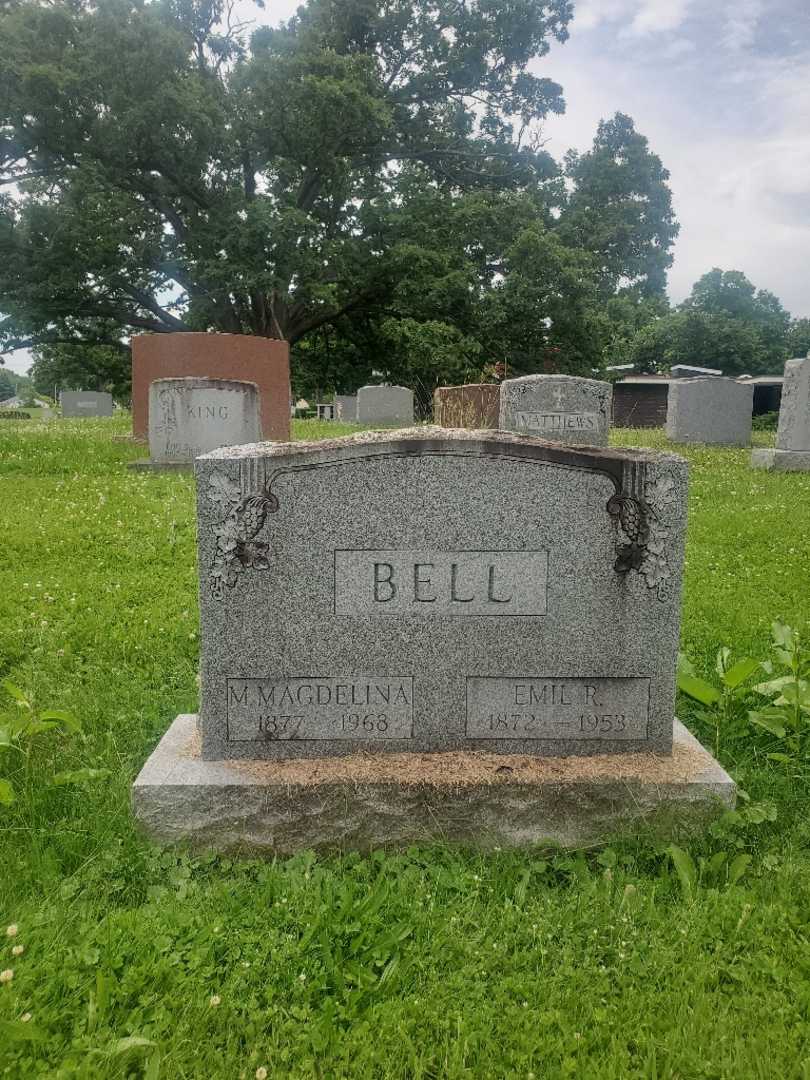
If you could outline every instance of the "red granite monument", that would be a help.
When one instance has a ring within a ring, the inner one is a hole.
[[[499,384],[467,384],[463,385],[437,388],[434,392],[434,424],[447,428],[497,429],[499,420],[499,406],[500,388]]]
[[[136,439],[146,439],[148,435],[148,404],[150,383],[161,378],[197,377],[221,379],[235,379],[255,383],[259,392],[262,434],[266,440],[287,441],[290,436],[290,379],[288,342],[254,336],[210,333],[170,333],[133,336],[132,341],[132,400],[133,434]]]

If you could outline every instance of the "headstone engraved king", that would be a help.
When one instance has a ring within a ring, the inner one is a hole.
[[[219,447],[254,442],[261,438],[258,387],[253,383],[237,380],[195,378],[156,379],[150,386],[149,403],[149,441],[151,460],[147,462],[136,462],[135,466],[190,466],[194,458]]]
[[[609,383],[597,380],[555,374],[551,375],[535,375],[506,380],[501,384],[499,425],[502,430],[522,432],[547,440],[569,445],[607,446],[610,426],[612,389]]]
[[[714,798],[731,803],[733,784],[701,747],[673,720],[686,506],[686,462],[671,454],[562,447],[508,433],[425,428],[362,434],[315,443],[265,444],[219,449],[196,460],[201,618],[201,705],[199,717],[179,716],[134,784],[135,811],[154,836],[229,847],[241,844],[277,851],[337,844],[362,847],[443,836],[478,843],[524,844],[548,837],[571,843],[674,802],[694,814]]]
[[[752,453],[752,466],[780,471],[810,471],[810,357],[786,361],[775,449],[755,449]]]

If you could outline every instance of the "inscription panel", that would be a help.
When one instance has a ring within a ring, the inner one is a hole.
[[[534,411],[530,412],[518,411],[515,415],[516,424],[519,428],[540,433],[557,434],[574,431],[585,432],[590,431],[595,432],[599,430],[599,414],[592,412],[580,412]]]
[[[547,611],[548,552],[544,550],[526,551],[350,550],[336,550],[334,554],[335,614],[345,616],[379,615],[384,616],[545,616]]]
[[[467,697],[466,734],[472,738],[494,740],[562,739],[566,740],[638,740],[647,738],[651,679],[647,677],[554,678],[550,677],[475,677],[467,676]]]
[[[311,741],[318,740],[379,741],[393,739],[411,739],[413,735],[413,679],[409,677],[346,676],[342,677],[304,677],[283,679],[227,678],[225,687],[227,698],[227,737],[229,742]]]

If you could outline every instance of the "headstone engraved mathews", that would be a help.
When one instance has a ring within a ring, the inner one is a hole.
[[[356,418],[358,423],[367,424],[398,425],[412,425],[414,418],[414,395],[412,390],[401,386],[379,385],[370,385],[359,388],[357,395],[357,407]]]
[[[113,413],[113,398],[109,393],[88,391],[62,391],[60,395],[60,403],[63,417],[70,418],[85,417],[111,417]]]
[[[667,407],[666,436],[674,442],[738,446],[749,445],[751,440],[754,386],[725,377],[676,378],[670,382]]]
[[[448,428],[497,429],[499,425],[500,384],[465,384],[460,386],[438,387],[434,392],[434,422],[439,426]]]
[[[755,449],[752,453],[752,466],[780,471],[810,471],[810,356],[786,361],[775,449]]]
[[[237,380],[191,378],[157,379],[150,387],[149,433],[150,461],[133,463],[135,467],[154,467],[191,466],[194,458],[219,447],[258,441],[261,437],[258,390],[255,384]]]
[[[686,464],[671,454],[558,447],[531,438],[429,427],[386,433],[367,433],[318,443],[266,444],[217,450],[196,460],[201,614],[201,708],[199,717],[179,716],[134,785],[135,811],[154,836],[222,847],[246,845],[280,851],[339,844],[360,847],[441,837],[480,843],[526,844],[548,837],[571,843],[673,804],[686,814],[706,811],[713,798],[733,802],[731,781],[685,731],[673,719],[686,505]]]
[[[524,432],[546,440],[572,445],[607,446],[610,426],[612,389],[610,383],[564,375],[532,375],[521,378],[506,380],[501,384],[499,425],[502,430]]]

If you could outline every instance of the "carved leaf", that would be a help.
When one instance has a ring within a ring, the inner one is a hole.
[[[210,478],[208,488],[208,493],[212,502],[223,507],[228,507],[239,502],[241,494],[238,484],[222,472],[213,472]]]

